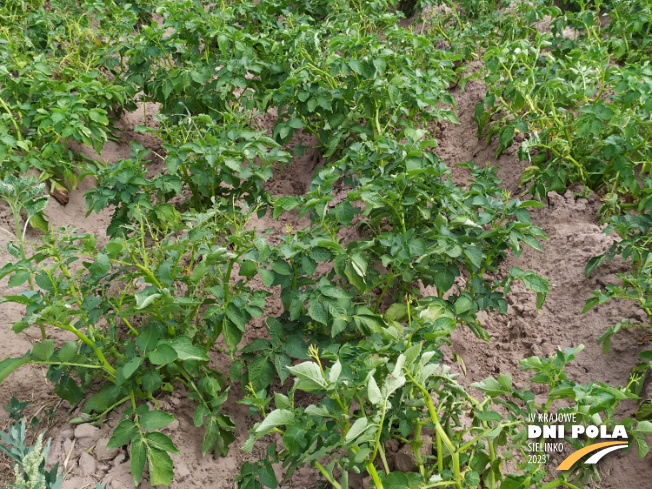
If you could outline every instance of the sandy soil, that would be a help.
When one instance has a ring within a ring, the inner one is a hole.
[[[453,336],[455,350],[464,360],[468,369],[468,383],[501,373],[511,373],[518,386],[527,379],[526,373],[518,370],[518,360],[533,355],[548,355],[557,349],[584,344],[586,348],[568,370],[569,377],[578,382],[601,381],[614,385],[624,384],[639,351],[636,333],[622,332],[615,336],[611,353],[602,354],[596,340],[608,326],[625,317],[641,320],[641,312],[628,303],[613,301],[580,316],[583,306],[591,291],[615,280],[614,274],[625,269],[622,263],[614,262],[601,267],[588,281],[584,279],[584,266],[589,258],[607,249],[614,238],[603,235],[596,216],[600,197],[578,198],[569,192],[562,196],[551,192],[546,207],[532,212],[533,221],[547,233],[549,240],[543,244],[544,253],[527,250],[519,260],[509,259],[502,265],[507,268],[516,264],[523,269],[531,269],[548,278],[554,287],[541,311],[537,314],[533,294],[518,287],[509,295],[509,315],[480,314],[481,323],[490,333],[492,343],[481,342],[468,330],[457,331]],[[254,459],[263,449],[259,445],[251,456],[239,450],[255,420],[235,401],[243,395],[241,389],[234,385],[224,411],[236,422],[238,437],[228,455],[217,460],[201,456],[201,433],[192,423],[192,404],[178,391],[161,401],[161,407],[172,412],[178,420],[167,429],[182,455],[173,456],[176,474],[171,488],[209,487],[219,489],[236,487],[234,480],[244,459]],[[64,402],[50,421],[47,436],[52,438],[49,463],[60,462],[68,472],[62,489],[80,489],[101,482],[111,489],[132,487],[127,451],[123,449],[106,450],[107,440],[121,413],[115,411],[100,429],[85,425],[68,425],[65,421],[76,413],[67,413]],[[464,184],[467,173],[453,164],[469,161],[500,166],[498,173],[506,188],[516,194],[523,163],[519,162],[513,147],[495,160],[496,144],[477,139],[473,115],[474,105],[484,97],[484,84],[471,80],[462,93],[458,87],[451,91],[457,100],[460,125],[440,124],[437,133],[439,156],[450,165],[457,183]],[[42,413],[59,402],[42,368],[23,367],[4,382],[0,391],[0,405],[7,405],[12,396],[30,401],[29,414]],[[83,194],[94,183],[88,179],[69,195],[71,200],[65,208],[52,199],[47,210],[50,220],[58,226],[76,227],[96,234],[101,245],[110,216],[108,211],[85,218],[86,210]],[[634,487],[644,481],[652,480],[652,465],[648,459],[639,462],[633,450],[623,456],[610,455],[599,466],[605,488]],[[266,188],[274,195],[300,194],[305,191],[317,162],[310,150],[283,171],[277,170]],[[38,329],[29,329],[18,335],[9,330],[23,312],[18,306],[3,304],[0,308],[0,326],[4,332],[1,357],[23,355],[38,337]],[[122,116],[123,143],[108,142],[98,159],[110,162],[129,156],[129,142],[135,140],[156,151],[160,144],[150,135],[134,134],[133,126],[144,123],[141,111]],[[318,488],[318,472],[302,468],[285,488]],[[258,229],[270,227],[281,231],[287,223],[297,227],[305,224],[285,213],[278,221],[266,217],[254,223]],[[0,232],[0,265],[12,259],[6,252],[7,236]],[[243,345],[264,333],[258,321],[243,338]],[[9,227],[11,217],[5,204],[0,202],[0,226]],[[214,360],[215,367],[228,372],[229,357],[217,354]],[[0,486],[9,482],[10,472],[6,461],[1,461]],[[278,313],[281,306],[278,297],[271,297],[268,314]],[[8,418],[5,412],[0,412],[0,429],[7,426]],[[272,123],[273,115],[268,114],[260,121],[268,128]],[[621,412],[631,417],[636,406],[628,405]],[[0,284],[0,296],[9,292],[4,279]],[[310,145],[310,138],[301,134],[304,145]],[[151,487],[145,481],[140,487]]]

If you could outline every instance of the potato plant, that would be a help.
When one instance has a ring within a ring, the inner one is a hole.
[[[452,62],[453,56],[433,48],[423,38],[409,34],[400,29],[383,33],[387,40],[381,41],[377,32],[365,36],[364,30],[354,37],[349,34],[334,35],[327,29],[322,28],[313,32],[301,33],[295,48],[301,56],[300,65],[291,67],[292,71],[279,87],[268,94],[266,100],[280,108],[280,116],[274,128],[274,134],[280,141],[288,141],[297,130],[304,130],[317,136],[325,157],[330,157],[340,148],[349,146],[354,138],[370,138],[398,132],[411,126],[406,122],[418,120],[425,125],[432,120],[458,121],[453,113],[454,101],[445,90],[453,79]],[[318,46],[311,46],[310,38],[315,36],[330,36],[323,49]],[[406,58],[402,52],[409,48],[414,54]]]
[[[508,291],[511,280],[524,280],[526,286],[536,291],[542,304],[548,289],[546,281],[532,273],[513,271],[501,279],[487,280],[486,272],[496,272],[495,264],[511,248],[517,257],[525,244],[541,250],[538,239],[546,237],[542,230],[532,225],[527,206],[540,206],[538,202],[513,200],[498,190],[498,181],[493,172],[472,167],[474,178],[467,193],[452,184],[448,169],[419,142],[409,139],[406,146],[384,137],[374,145],[353,145],[347,157],[334,167],[320,171],[304,199],[285,197],[275,202],[279,213],[299,207],[301,214],[310,213],[313,226],[309,234],[300,232],[293,236],[293,254],[286,253],[284,258],[290,259],[294,278],[291,285],[283,282],[282,273],[273,269],[268,285],[283,284],[282,297],[287,296],[290,310],[296,315],[310,294],[297,294],[291,289],[318,282],[312,276],[318,262],[333,262],[329,280],[335,273],[342,284],[348,287],[350,296],[365,296],[373,291],[378,295],[362,300],[377,312],[384,298],[397,303],[419,283],[436,288],[436,296],[441,297],[452,290],[457,277],[464,275],[464,284],[447,300],[457,303],[456,309],[461,321],[470,325],[479,336],[485,334],[473,317],[477,310],[491,309],[506,312],[506,303],[498,289]],[[342,177],[354,185],[343,202],[331,207],[333,183]],[[362,238],[343,242],[337,235],[352,222],[357,213]],[[331,330],[333,336],[343,329],[342,325]],[[312,250],[307,257],[301,248]],[[324,252],[316,253],[315,245]]]
[[[22,15],[8,14],[4,16],[3,29],[0,35],[0,55],[3,61],[0,71],[0,106],[2,113],[0,124],[0,157],[3,174],[10,171],[24,173],[31,169],[38,170],[43,180],[52,178],[52,191],[64,192],[62,183],[73,189],[86,174],[83,169],[87,159],[70,148],[69,141],[85,144],[99,152],[107,140],[115,137],[115,130],[110,119],[112,114],[129,104],[129,98],[134,94],[132,86],[118,83],[106,72],[113,67],[105,62],[112,57],[102,46],[98,33],[91,28],[91,21],[74,2],[54,2],[54,14],[47,12],[40,6],[26,9]],[[71,23],[66,21],[67,15],[80,17],[79,22]]]
[[[0,380],[24,364],[42,364],[48,366],[48,378],[56,384],[54,392],[74,406],[83,401],[84,414],[79,421],[101,422],[107,414],[123,403],[131,406],[114,432],[109,446],[116,447],[129,444],[134,482],[139,483],[146,459],[149,464],[149,475],[153,484],[169,484],[172,477],[172,463],[167,453],[177,451],[168,437],[158,431],[175,419],[171,414],[149,408],[148,403],[157,406],[157,393],[173,391],[175,382],[184,385],[197,405],[194,420],[197,427],[205,426],[202,453],[225,454],[234,438],[232,421],[219,411],[229,391],[222,373],[209,367],[209,351],[219,349],[214,343],[222,336],[231,355],[236,351],[246,325],[252,317],[262,315],[266,293],[252,290],[248,284],[264,257],[258,248],[265,249],[264,240],[253,240],[253,232],[244,230],[249,215],[223,202],[204,213],[180,216],[172,228],[167,226],[159,233],[141,213],[130,237],[112,239],[99,251],[94,235],[57,230],[46,235],[32,256],[24,258],[16,251],[17,262],[4,265],[0,276],[10,276],[10,285],[17,287],[29,280],[39,287],[5,297],[2,301],[25,304],[28,314],[12,328],[16,333],[38,324],[44,338],[22,357],[4,359],[0,364]],[[71,333],[74,339],[57,348],[47,334],[51,327]],[[96,378],[102,380],[103,388],[86,399],[86,390]],[[234,281],[238,267],[241,279]],[[218,238],[225,246],[214,244]]]
[[[99,164],[89,165],[89,173],[97,178],[101,185],[85,193],[88,213],[102,211],[108,204],[115,207],[107,233],[113,235],[129,233],[129,225],[142,211],[147,211],[148,218],[155,226],[168,225],[174,222],[177,211],[167,202],[175,197],[184,199],[183,207],[193,209],[199,212],[211,207],[212,202],[224,200],[228,202],[242,201],[264,213],[268,204],[269,199],[262,185],[272,177],[272,164],[286,164],[291,154],[282,150],[277,143],[259,131],[248,129],[239,121],[234,121],[232,125],[217,125],[207,116],[188,117],[182,124],[173,124],[165,120],[159,132],[168,141],[178,141],[183,144],[164,144],[163,148],[166,152],[166,173],[148,177],[147,166],[153,155],[137,143],[132,144],[131,158],[107,166]],[[188,193],[192,194],[190,198],[183,198]]]
[[[488,80],[498,82],[482,103],[475,107],[479,133],[488,128],[487,138],[499,134],[498,155],[512,143],[515,135],[521,133],[527,138],[519,149],[521,158],[532,163],[523,173],[521,185],[531,184],[527,191],[536,196],[545,196],[547,191],[564,192],[570,182],[579,182],[594,190],[607,193],[603,210],[604,214],[620,212],[621,207],[630,208],[627,199],[640,197],[641,187],[636,175],[640,170],[647,172],[645,161],[649,158],[649,96],[637,90],[635,80],[645,75],[634,67],[624,70],[607,65],[606,48],[597,46],[587,53],[583,46],[565,53],[542,55],[543,51],[551,46],[551,40],[542,35],[536,43],[520,40],[510,45],[486,50],[485,59],[489,72]],[[605,92],[616,92],[606,97]]]
[[[528,463],[524,446],[527,436],[525,428],[528,413],[545,412],[557,401],[569,399],[572,407],[562,409],[566,413],[575,413],[582,425],[592,424],[594,413],[607,411],[606,425],[613,422],[613,409],[621,401],[635,396],[624,389],[592,384],[582,385],[569,381],[562,370],[583,347],[566,349],[547,359],[532,357],[521,361],[522,368],[535,371],[531,382],[547,385],[547,401],[536,403],[534,394],[525,388],[516,389],[509,374],[486,379],[471,386],[483,392],[481,397],[474,397],[457,383],[439,347],[448,341],[446,322],[454,326],[454,313],[441,304],[413,309],[406,326],[387,318],[379,332],[359,342],[341,345],[323,352],[312,346],[308,353],[310,360],[287,368],[295,381],[287,396],[278,392],[273,396],[274,409],[270,408],[271,400],[254,391],[242,402],[263,415],[263,420],[255,425],[243,449],[250,451],[256,441],[271,433],[279,434],[264,462],[243,465],[239,483],[240,488],[278,487],[279,482],[271,468],[272,463],[279,462],[287,469],[286,478],[298,467],[310,464],[316,466],[332,488],[349,488],[349,474],[367,471],[375,488],[488,487],[534,487],[548,489],[559,487],[582,488],[590,477],[590,473],[564,474],[549,482],[543,482],[546,471],[542,466]],[[390,470],[385,447],[392,438],[409,446],[417,469],[408,473]],[[649,422],[630,421],[629,425],[640,448],[647,452],[645,436],[651,429]],[[296,402],[297,391],[307,392],[318,401],[307,406]],[[507,459],[516,466],[518,472],[505,474],[501,468]],[[576,439],[576,449],[583,445]]]

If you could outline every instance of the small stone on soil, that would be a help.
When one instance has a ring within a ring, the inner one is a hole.
[[[62,483],[61,489],[79,489],[79,488],[84,486],[84,482],[81,478],[73,477],[72,478],[64,480],[63,485]]]
[[[404,445],[394,456],[394,462],[395,470],[401,472],[405,473],[412,472],[416,469],[416,462],[415,457],[408,445]]]
[[[88,423],[78,425],[74,432],[75,438],[80,439],[89,439],[93,441],[97,441],[100,437],[101,433],[100,429]]]
[[[109,437],[104,437],[99,439],[95,446],[94,453],[98,460],[110,460],[117,456],[120,450],[119,448],[107,449],[107,445],[109,441]]]
[[[126,459],[126,454],[125,456],[124,452],[120,452],[115,458],[113,461],[114,466],[116,466],[120,464]]]
[[[92,475],[96,473],[96,461],[91,455],[86,452],[82,452],[79,461],[79,467],[80,471],[83,476],[88,476]]]

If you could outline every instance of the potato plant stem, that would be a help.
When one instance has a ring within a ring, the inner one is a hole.
[[[393,277],[393,269],[391,265],[390,264],[389,276],[385,285],[380,295],[376,304],[374,312],[378,312],[379,308],[381,304],[382,300],[386,293]]]
[[[85,334],[72,325],[59,324],[60,329],[66,330],[71,332],[92,349],[96,355],[98,359],[102,364],[104,369],[113,377],[114,377],[116,373],[116,369],[109,364],[104,355],[100,347],[95,347],[94,342],[88,338]]]
[[[17,198],[14,203],[10,203],[15,222],[16,230],[16,238],[18,241],[19,247],[21,254],[22,260],[27,260],[27,258],[24,246],[24,235],[21,231],[20,220],[20,214],[21,208]],[[34,290],[32,275],[31,272],[28,277],[28,282],[30,290]],[[41,333],[42,339],[45,340],[46,336],[44,326],[41,322],[39,325]]]
[[[437,456],[437,460],[438,472],[442,472],[443,470],[443,445],[441,436],[439,432],[436,432],[436,436]]]
[[[385,472],[388,474],[390,471],[386,457],[384,447],[382,443],[380,443],[378,447],[378,452],[381,458]]]
[[[453,461],[453,475],[455,479],[455,485],[460,489],[462,488],[460,471],[459,452],[455,448],[440,422],[434,406],[430,397],[430,393],[409,373],[406,374],[408,378],[421,392],[429,412],[432,421],[435,426],[436,433],[441,438],[437,440],[438,442],[438,450],[440,447],[440,442],[444,444],[450,453]],[[440,450],[438,453],[438,461],[442,460],[442,454]],[[438,465],[442,465],[440,461]]]
[[[329,383],[328,379],[325,374],[325,372],[319,357],[318,350],[314,349],[309,355],[316,360],[321,372],[322,376],[326,383]],[[341,400],[340,396],[336,394],[334,398],[338,404],[343,414],[349,413],[347,409]],[[350,427],[349,420],[345,418],[345,434],[349,432]]]
[[[136,337],[140,336],[140,334],[131,324],[126,318],[121,316],[121,318],[125,324]]]
[[[462,452],[471,447],[475,443],[479,440],[483,438],[497,428],[503,428],[523,423],[520,421],[515,421],[508,423],[503,423],[499,425],[494,427],[488,428],[468,442],[460,447],[458,451]]]
[[[372,464],[375,459],[376,455],[380,446],[380,439],[384,422],[386,411],[387,399],[383,399],[383,405],[380,422],[378,427],[378,431],[375,442],[373,453],[369,460]]]
[[[315,465],[323,476],[324,476],[331,485],[337,489],[342,489],[341,485],[337,482],[332,479],[329,474],[327,470],[317,461],[315,461]]]
[[[70,367],[76,367],[94,369],[103,369],[106,367],[103,365],[96,365],[76,363],[65,362],[45,361],[30,361],[31,364],[37,364],[50,365]]]
[[[489,448],[490,462],[490,466],[491,468],[489,473],[488,482],[489,489],[495,489],[496,485],[495,474],[493,469],[495,460],[496,460],[496,456],[494,444],[494,440],[487,440],[487,444]],[[486,426],[485,422],[482,424]]]
[[[383,485],[375,468],[372,461],[368,460],[370,461],[367,461],[366,466],[367,471],[371,476],[374,483],[374,486],[378,489],[383,489]]]
[[[415,429],[414,439],[415,447],[413,450],[417,464],[419,468],[421,475],[425,477],[425,470],[424,463],[420,448],[422,443],[421,438],[422,424],[417,422]]]
[[[103,419],[106,415],[118,406],[131,399],[131,394],[119,400],[97,416],[98,421],[99,420]]]
[[[313,64],[309,62],[305,66],[310,68],[317,73],[325,77],[327,82],[331,89],[333,89],[333,90],[337,88],[335,81],[335,79],[329,74],[323,70],[322,70]]]

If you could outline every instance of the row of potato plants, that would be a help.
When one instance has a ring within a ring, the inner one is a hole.
[[[542,230],[533,225],[527,208],[542,206],[538,201],[522,201],[501,190],[494,171],[467,164],[472,177],[466,190],[453,184],[448,167],[435,154],[436,135],[428,130],[438,120],[456,121],[449,85],[463,80],[455,67],[472,51],[434,49],[438,34],[398,28],[399,13],[388,3],[262,1],[212,4],[198,1],[104,2],[62,0],[46,11],[42,2],[22,2],[23,10],[4,7],[3,53],[9,63],[2,73],[4,108],[0,156],[5,162],[0,192],[17,219],[8,251],[16,259],[1,269],[10,286],[28,288],[3,299],[26,306],[26,316],[12,327],[17,332],[38,325],[43,339],[23,356],[0,361],[0,381],[23,364],[46,364],[57,394],[84,413],[74,421],[99,423],[121,404],[128,404],[108,446],[128,446],[134,483],[139,484],[147,465],[151,485],[169,484],[173,477],[171,454],[179,451],[162,431],[175,417],[159,409],[157,398],[183,385],[196,404],[194,423],[205,428],[201,453],[226,454],[236,435],[234,423],[222,410],[231,382],[240,382],[250,393],[241,401],[262,417],[243,448],[251,450],[256,440],[276,432],[264,461],[243,464],[239,488],[279,486],[272,464],[280,462],[289,478],[296,467],[313,464],[333,487],[348,487],[349,472],[367,471],[375,487],[578,487],[598,473],[582,470],[545,481],[547,469],[524,462],[525,413],[548,412],[557,400],[566,400],[583,424],[614,423],[613,408],[633,393],[601,384],[577,385],[562,370],[581,348],[521,362],[536,373],[531,381],[549,386],[547,402],[537,404],[531,391],[515,388],[508,374],[474,384],[483,394],[475,398],[456,380],[442,350],[457,326],[468,326],[479,338],[490,339],[475,315],[480,311],[508,312],[505,296],[515,280],[534,291],[539,309],[550,289],[546,279],[515,267],[506,272],[498,267],[508,250],[518,258],[524,244],[541,251]],[[165,171],[154,176],[147,170],[152,153],[133,143],[131,157],[107,166],[86,161],[69,148],[71,139],[99,150],[107,139],[118,136],[112,122],[122,109],[134,110],[138,92],[144,101],[160,103],[156,127],[136,127],[161,139]],[[87,171],[99,184],[85,195],[89,214],[113,206],[108,241],[99,249],[94,235],[49,227],[43,213],[48,199],[42,196],[47,178],[74,184]],[[292,153],[283,148],[299,130],[313,135],[325,165],[316,172],[306,195],[273,197],[264,190],[274,165],[292,165]],[[269,213],[276,219],[286,211],[309,216],[310,226],[271,237],[257,229],[251,223]],[[266,298],[279,286],[284,313],[265,318],[269,336],[240,347],[248,323],[266,313]],[[417,461],[418,473],[391,472],[384,449],[392,438],[408,444]],[[626,424],[641,456],[648,452],[644,436],[652,431],[650,422],[618,421]],[[229,377],[209,366],[216,351],[233,357]],[[259,117],[273,108],[277,116],[271,135],[257,127]],[[46,233],[39,243],[26,243],[27,221]],[[272,393],[272,383],[293,377],[293,387]],[[63,344],[52,337],[52,327],[67,331],[71,340]],[[496,11],[462,6],[474,19]],[[512,474],[502,474],[507,459],[518,469]],[[40,177],[13,176],[37,168]],[[77,71],[90,77],[84,85]]]
[[[497,157],[518,139],[520,159],[533,163],[524,171],[521,181],[526,193],[538,198],[545,197],[548,191],[564,192],[571,184],[581,183],[602,195],[604,203],[599,213],[606,217],[631,211],[650,211],[649,195],[646,177],[650,177],[650,145],[652,100],[650,96],[649,37],[652,11],[640,2],[564,2],[576,7],[563,9],[548,1],[510,3],[503,12],[488,8],[487,2],[457,2],[438,2],[446,7],[429,21],[431,31],[456,40],[450,44],[467,59],[482,59],[484,68],[471,76],[483,80],[487,86],[487,95],[476,107],[475,116],[479,136],[486,135],[488,141],[498,135]],[[624,53],[614,45],[626,45],[629,49]]]
[[[652,283],[650,279],[652,257],[650,253],[652,198],[652,79],[648,60],[651,50],[652,11],[646,2],[592,2],[570,1],[564,10],[550,2],[520,3],[512,6],[511,14],[472,8],[465,4],[460,12],[454,8],[432,23],[439,28],[446,21],[462,30],[456,35],[469,57],[473,57],[477,31],[485,33],[482,49],[477,55],[485,64],[480,76],[487,85],[487,96],[476,107],[475,116],[479,136],[498,137],[497,157],[518,139],[520,159],[531,163],[522,174],[521,184],[534,198],[543,198],[550,191],[563,192],[573,184],[583,184],[579,194],[595,191],[602,196],[602,204],[598,212],[607,234],[614,232],[620,237],[608,251],[590,260],[585,269],[588,278],[601,263],[617,256],[631,264],[632,270],[618,275],[621,284],[609,284],[587,301],[584,312],[613,298],[633,301],[645,314],[642,322],[625,319],[608,329],[598,340],[608,352],[612,335],[624,328],[652,328]],[[645,351],[640,354],[641,362],[634,367],[631,377],[639,379],[632,389],[639,395],[651,366],[652,353]],[[650,419],[650,400],[646,400],[637,413],[638,419]],[[471,28],[452,21],[451,16],[469,20]],[[549,31],[532,26],[545,20],[549,23]]]

